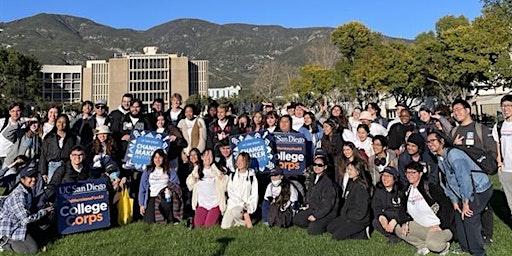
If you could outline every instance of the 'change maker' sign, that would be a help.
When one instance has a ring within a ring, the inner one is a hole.
[[[127,169],[136,169],[140,171],[144,169],[146,165],[150,164],[152,155],[154,151],[161,148],[166,152],[169,146],[169,136],[164,133],[158,133],[154,131],[146,130],[133,130],[130,136],[130,141],[124,160],[126,163],[124,167]]]
[[[236,164],[236,159],[238,155],[242,152],[246,152],[250,155],[251,159],[250,168],[263,173],[268,172],[275,167],[274,151],[272,147],[273,138],[271,134],[267,130],[262,132],[256,132],[245,134],[237,135],[230,137],[230,141],[232,149],[233,155],[233,159]]]
[[[68,234],[80,232],[102,228],[110,226],[109,200],[107,187],[105,178],[93,180],[83,181],[72,183],[59,184],[56,186],[57,194],[56,202],[58,230],[59,234]]]

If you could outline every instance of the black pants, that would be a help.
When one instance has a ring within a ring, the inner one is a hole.
[[[365,229],[369,226],[368,223],[360,222],[355,222],[347,219],[346,216],[339,216],[330,223],[327,227],[327,231],[331,233],[334,239],[338,240],[351,239],[368,239],[365,233]]]
[[[465,217],[463,221],[461,218],[461,214],[455,214],[455,223],[457,231],[458,240],[463,250],[477,256],[486,255],[484,246],[484,242],[481,234],[482,228],[482,222],[481,215],[484,210],[488,204],[493,192],[493,188],[489,188],[489,189],[481,193],[477,193],[473,201],[469,202],[469,206],[473,213],[473,217]]]
[[[328,224],[335,219],[336,215],[336,211],[333,211],[323,218],[317,219],[313,223],[308,220],[308,216],[312,215],[312,211],[308,208],[307,210],[301,211],[296,214],[293,220],[293,225],[303,228],[307,228],[308,235],[316,235],[324,233],[327,229]]]
[[[493,237],[494,221],[494,213],[490,203],[486,207],[481,214],[482,226],[482,236],[486,237],[486,238],[490,239]]]
[[[155,198],[151,196],[148,200],[143,218],[144,221],[148,223],[154,223],[156,222],[155,217]],[[164,200],[162,200],[159,206],[159,210],[162,215],[167,221],[168,223],[172,223],[173,219],[172,214],[172,202],[167,202]]]
[[[393,233],[388,233],[382,226],[379,220],[377,219],[373,219],[372,224],[374,229],[378,231],[378,232],[382,234],[387,238],[399,238]]]

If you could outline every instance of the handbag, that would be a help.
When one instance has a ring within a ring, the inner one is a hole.
[[[133,218],[133,207],[134,199],[130,198],[128,190],[124,188],[121,193],[120,199],[119,199],[117,207],[118,209],[118,224],[121,225],[125,225],[131,223],[131,222]]]

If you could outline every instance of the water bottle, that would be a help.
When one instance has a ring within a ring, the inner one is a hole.
[[[166,202],[169,202],[167,203],[171,202],[171,192],[169,188],[166,188],[165,191],[165,198]]]

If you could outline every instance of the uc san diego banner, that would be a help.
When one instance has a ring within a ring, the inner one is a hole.
[[[74,183],[57,184],[56,189],[56,202],[58,230],[59,234],[68,234],[80,232],[102,228],[110,226],[110,218],[108,192],[105,179],[97,179],[95,180],[82,181]]]
[[[169,146],[170,140],[168,135],[164,133],[158,133],[154,131],[148,130],[132,130],[130,137],[130,141],[124,158],[125,164],[123,167],[127,169],[132,169],[143,170],[151,161],[151,157],[155,150],[161,148],[166,152]]]
[[[272,135],[267,131],[260,132],[252,132],[252,133],[236,135],[229,138],[232,149],[234,162],[238,155],[242,152],[247,152],[251,157],[251,161],[250,168],[260,172],[268,172],[275,167],[275,162],[274,151],[272,146],[273,140]]]
[[[284,174],[297,175],[302,175],[304,170],[306,169],[306,140],[303,134],[299,133],[281,133],[277,132],[273,134],[276,147],[277,157],[278,162],[281,169],[283,170]]]

